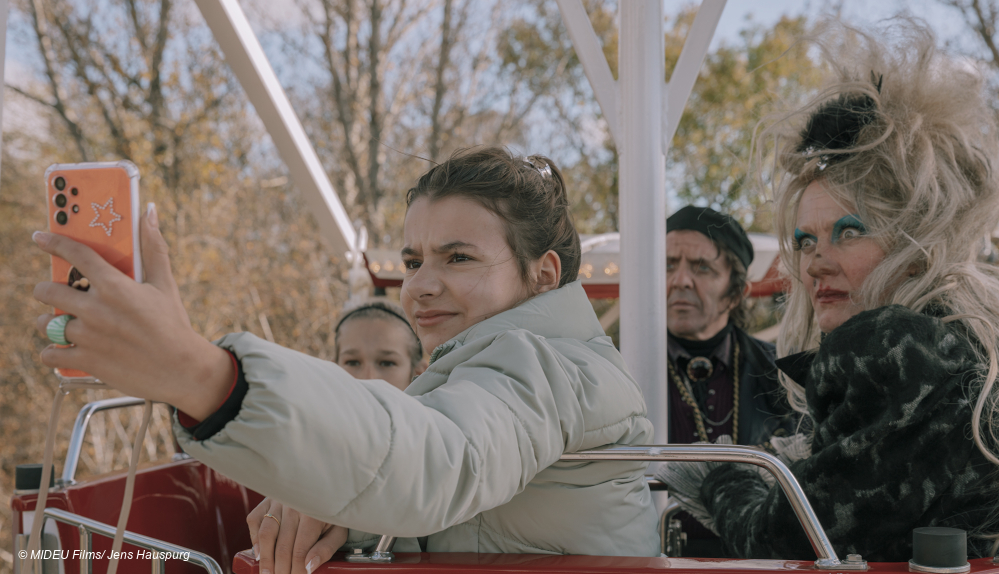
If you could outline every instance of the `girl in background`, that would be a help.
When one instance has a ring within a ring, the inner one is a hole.
[[[357,379],[382,379],[401,390],[405,390],[416,376],[426,369],[422,347],[418,337],[406,318],[402,309],[386,301],[371,301],[351,309],[345,308],[335,330],[335,362]]]

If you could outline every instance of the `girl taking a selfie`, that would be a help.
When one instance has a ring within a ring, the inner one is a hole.
[[[230,334],[211,344],[192,329],[174,281],[153,207],[144,219],[141,237],[147,283],[132,282],[84,246],[52,233],[35,234],[39,247],[76,265],[92,282],[88,293],[46,281],[35,288],[36,299],[74,315],[64,331],[73,348],[45,348],[41,359],[47,366],[83,369],[125,393],[174,405],[181,413],[175,430],[184,451],[231,478],[270,497],[248,518],[263,570],[279,573],[311,571],[347,540],[372,546],[377,538],[363,532],[424,539],[426,551],[496,552],[658,556],[656,517],[641,462],[559,463],[561,454],[611,444],[647,444],[653,436],[641,392],[596,317],[577,276],[581,252],[561,172],[545,157],[516,158],[500,147],[462,151],[425,173],[408,193],[402,257],[407,268],[400,301],[424,348],[431,351],[429,367],[402,393],[381,380],[357,380],[336,365],[266,342],[248,333]],[[274,548],[293,541],[294,555],[274,556]],[[415,549],[416,540],[402,541],[396,550]],[[42,332],[52,316],[37,320]]]

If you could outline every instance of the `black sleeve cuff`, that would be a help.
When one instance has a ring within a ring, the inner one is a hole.
[[[241,363],[232,351],[227,350],[233,357],[237,373],[235,385],[225,400],[217,410],[204,420],[192,426],[183,427],[190,432],[195,440],[201,441],[210,438],[223,429],[226,424],[236,418],[241,408],[243,400],[248,390],[248,384],[245,379],[244,373]]]

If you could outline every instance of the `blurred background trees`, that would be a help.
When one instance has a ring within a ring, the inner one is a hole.
[[[31,287],[48,276],[49,260],[30,243],[30,232],[47,226],[40,175],[49,164],[129,158],[140,167],[143,200],[156,202],[180,288],[195,328],[207,338],[242,330],[319,357],[332,357],[331,331],[346,295],[343,263],[320,244],[312,219],[191,0],[11,0],[0,200],[0,501],[10,498],[15,464],[40,461],[48,409],[57,382],[37,360],[47,342],[34,330],[34,319],[46,309],[31,298]],[[506,144],[520,152],[549,154],[563,168],[581,233],[617,230],[617,154],[553,0],[297,0],[293,2],[243,1],[244,6],[335,187],[351,216],[369,229],[375,246],[397,247],[404,214],[403,194],[423,171],[458,148],[480,144]],[[812,20],[799,15],[765,26],[747,20],[738,35],[720,41],[708,56],[666,159],[671,208],[691,202],[731,211],[753,230],[768,231],[765,200],[753,188],[748,167],[753,128],[774,102],[806,97],[819,77],[806,49],[794,40],[808,33]],[[992,0],[936,0],[972,34],[941,35],[995,76],[999,63],[996,47],[997,4]],[[124,466],[132,415],[101,419],[80,470],[95,475]],[[617,70],[616,1],[584,1],[613,73]],[[675,65],[697,7],[672,11],[665,24],[667,76]],[[172,454],[166,411],[160,410],[145,449],[150,458]],[[70,394],[60,424],[62,449],[79,405],[109,393]],[[0,573],[10,572],[10,510],[0,504]]]

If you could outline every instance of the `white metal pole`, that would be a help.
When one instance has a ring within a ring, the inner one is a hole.
[[[339,254],[345,254],[354,247],[356,239],[354,229],[316,153],[278,80],[237,0],[195,0],[225,56],[226,61],[236,76],[265,126],[288,169],[293,182],[302,191],[323,236]]]
[[[676,131],[687,101],[702,67],[712,40],[726,4],[726,0],[703,0],[689,31],[679,58],[670,78],[665,94],[663,117],[663,152],[667,152]]]
[[[611,72],[598,38],[593,29],[591,21],[581,0],[556,0],[575,51],[580,60],[616,145],[620,146],[621,138],[619,112],[619,88]]]
[[[662,136],[663,94],[665,83],[663,8],[661,0],[628,0],[620,2],[619,73],[622,144],[620,150],[619,226],[620,230],[620,300],[621,304],[620,343],[625,362],[644,393],[649,417],[655,428],[654,443],[667,443],[666,331],[665,222],[666,217],[665,164]]]

